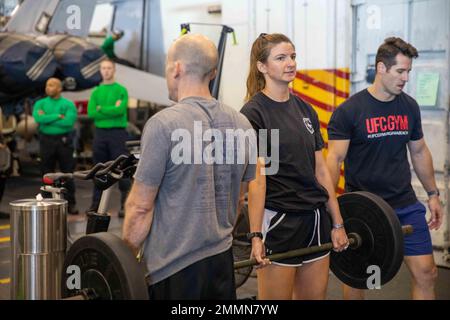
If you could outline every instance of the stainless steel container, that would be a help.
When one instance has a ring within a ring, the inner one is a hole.
[[[10,203],[11,209],[10,221],[11,229],[11,252],[12,256],[11,263],[11,299],[26,300],[61,299],[61,278],[66,249],[67,233],[66,217],[67,209],[67,201],[59,199],[44,199],[40,201],[33,199],[22,199]]]

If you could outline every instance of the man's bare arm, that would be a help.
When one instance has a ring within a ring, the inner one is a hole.
[[[408,146],[411,156],[412,164],[417,176],[424,188],[427,192],[437,190],[437,187],[434,174],[434,169],[431,154],[423,138],[422,139],[408,142]],[[430,197],[428,203],[431,215],[431,219],[429,222],[429,229],[438,229],[442,223],[443,214],[443,210],[438,196],[436,195]]]
[[[340,175],[340,169],[342,164],[346,157],[350,142],[350,140],[329,140],[328,145],[328,153],[326,161],[329,170],[333,185],[336,187],[338,183]]]
[[[137,254],[148,234],[151,227],[153,216],[155,200],[158,192],[158,188],[145,185],[145,184],[135,180],[127,199],[125,206],[125,220],[124,220],[122,236],[124,241],[128,244],[135,254]]]

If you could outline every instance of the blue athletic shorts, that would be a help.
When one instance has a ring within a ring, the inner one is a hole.
[[[426,215],[426,207],[419,201],[414,204],[403,208],[394,209],[400,221],[401,225],[412,225],[414,230],[412,234],[404,236],[404,255],[407,256],[428,255],[433,253],[431,238],[425,215]]]

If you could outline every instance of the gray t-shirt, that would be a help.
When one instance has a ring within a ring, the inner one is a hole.
[[[245,151],[239,150],[237,143],[226,145],[231,141],[239,140],[226,135],[227,130],[242,129],[248,133],[254,134],[251,124],[243,115],[231,108],[220,103],[216,99],[210,100],[197,97],[191,97],[182,100],[176,105],[159,112],[146,123],[141,141],[141,151],[139,163],[135,175],[136,180],[150,186],[160,187],[155,202],[153,222],[145,244],[144,255],[150,277],[150,283],[154,284],[198,261],[228,250],[232,243],[232,230],[236,215],[241,182],[254,179],[256,168],[256,147],[247,138]],[[202,142],[208,137],[208,132],[215,137]],[[220,144],[224,146],[222,156],[219,149]],[[231,161],[224,158],[234,153]],[[210,147],[214,139],[216,148]],[[238,161],[240,155],[245,161]],[[222,132],[223,141],[219,140]]]

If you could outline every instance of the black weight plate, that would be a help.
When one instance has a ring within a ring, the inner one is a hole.
[[[251,244],[245,236],[249,231],[249,224],[248,209],[247,205],[242,207],[240,214],[237,219],[233,232],[233,240],[232,249],[234,260],[234,262],[245,260],[250,258],[251,250],[252,249]],[[235,269],[234,273],[235,277],[235,288],[238,288],[244,284],[250,275],[254,267],[250,266],[245,268]]]
[[[392,220],[393,228],[400,228],[399,233],[395,233],[396,238],[399,240],[394,243],[401,245],[398,248],[394,246],[394,250],[398,251],[397,261],[391,264],[391,269],[386,268],[385,272],[385,276],[387,280],[386,282],[390,281],[398,272],[401,265],[403,261],[404,255],[404,236],[401,224],[394,210],[388,203],[378,196],[369,192],[365,192],[366,196],[370,197],[380,205],[387,213],[389,210],[390,214],[388,216]]]
[[[72,275],[66,273],[67,268],[72,265],[79,266],[81,274],[81,289],[93,288],[101,300],[148,300],[148,289],[145,277],[145,269],[143,265],[139,263],[128,246],[118,237],[111,233],[102,232],[84,236],[74,242],[67,253],[64,265],[62,280],[62,294],[63,298],[74,296],[78,294],[78,290],[74,289],[70,290],[67,286],[67,278]]]
[[[383,285],[392,279],[398,271],[403,260],[403,235],[400,223],[393,209],[381,198],[373,194],[366,192],[353,192],[342,195],[338,199],[340,208],[344,221],[346,233],[356,232],[362,237],[362,246],[356,249],[349,249],[341,253],[337,253],[332,251],[330,268],[339,279],[346,284],[352,287],[362,289],[367,289],[367,279],[372,274],[367,272],[367,268],[372,265],[377,265],[380,269],[380,285]]]

